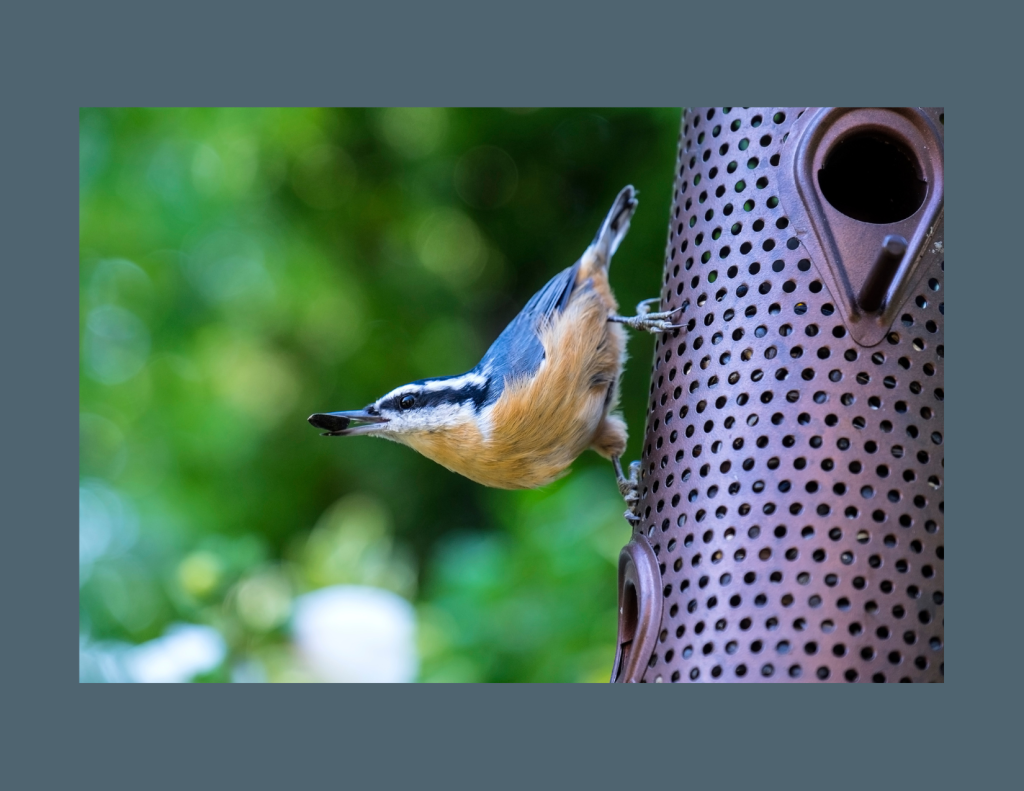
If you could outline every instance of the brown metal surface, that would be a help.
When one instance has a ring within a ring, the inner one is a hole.
[[[857,343],[824,274],[831,265],[804,246],[781,202],[787,135],[803,115],[803,108],[699,108],[684,113],[661,308],[685,307],[686,330],[663,334],[657,340],[645,439],[637,535],[645,535],[658,559],[663,610],[657,641],[644,674],[644,681],[941,681],[943,676],[943,397],[943,267],[941,224],[928,240],[934,255],[919,259],[916,273],[887,292],[902,295],[876,345]],[[850,222],[837,234],[884,232],[889,226]],[[941,129],[940,110],[927,112]],[[902,233],[911,241],[916,227]]]

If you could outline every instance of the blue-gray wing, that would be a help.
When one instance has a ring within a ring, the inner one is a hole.
[[[491,404],[500,397],[506,380],[533,374],[544,360],[545,352],[538,336],[539,322],[564,310],[575,288],[580,261],[556,275],[539,291],[532,297],[523,309],[502,332],[485,354],[476,370],[486,374],[492,383],[486,401]]]

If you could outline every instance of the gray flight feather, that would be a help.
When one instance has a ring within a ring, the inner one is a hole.
[[[545,353],[538,334],[542,321],[564,310],[573,292],[581,261],[577,261],[574,265],[564,270],[553,278],[538,292],[533,296],[524,308],[503,331],[488,350],[474,370],[488,377],[491,382],[484,405],[495,402],[501,395],[506,381],[534,374],[544,359]]]

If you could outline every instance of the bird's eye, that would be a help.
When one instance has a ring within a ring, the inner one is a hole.
[[[410,395],[406,395],[401,398],[399,402],[399,406],[402,410],[406,410],[410,409],[414,406],[415,402],[414,396]]]

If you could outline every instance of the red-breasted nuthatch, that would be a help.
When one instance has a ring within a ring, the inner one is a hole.
[[[612,460],[621,491],[631,509],[636,502],[637,464],[631,465],[629,480],[623,475],[620,459],[627,445],[627,426],[618,412],[619,382],[627,355],[624,325],[654,333],[677,328],[671,317],[679,311],[648,313],[649,299],[639,305],[635,317],[620,317],[608,279],[608,263],[626,234],[637,203],[635,190],[629,185],[621,191],[595,237],[580,259],[548,282],[502,332],[477,366],[465,374],[417,381],[396,388],[362,410],[314,414],[307,419],[328,436],[374,435],[405,444],[445,467],[483,485],[507,489],[534,488],[558,479],[587,447]]]

